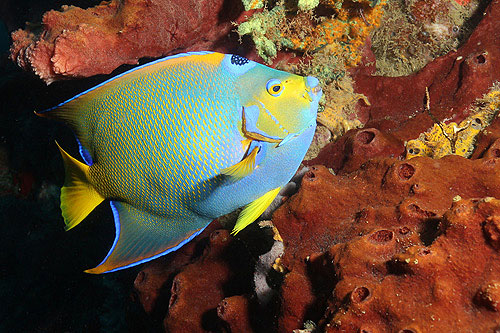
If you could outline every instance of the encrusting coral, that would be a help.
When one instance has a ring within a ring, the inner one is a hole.
[[[372,38],[373,47],[377,60],[376,65],[377,75],[392,76],[402,76],[411,74],[421,69],[433,59],[459,47],[461,43],[468,38],[474,26],[473,22],[478,20],[485,2],[478,0],[467,1],[445,0],[409,0],[407,1],[388,1],[386,8],[386,12],[383,18],[384,24],[373,31]]]
[[[158,57],[178,49],[187,48],[204,49],[215,48],[214,42],[225,37],[231,28],[230,20],[234,8],[224,7],[223,0],[183,1],[112,0],[87,9],[71,6],[63,6],[61,11],[50,11],[43,14],[43,31],[34,31],[28,26],[26,30],[18,30],[12,33],[11,57],[19,66],[36,74],[48,84],[56,80],[78,77],[86,77],[98,74],[108,74],[122,64],[137,64],[139,59],[145,57]]]
[[[270,63],[279,50],[285,47],[290,50],[313,53],[323,48],[327,48],[329,52],[342,59],[346,66],[354,66],[360,59],[359,50],[372,30],[379,25],[385,1],[360,0],[356,1],[332,0],[325,0],[321,1],[300,1],[296,4],[290,4],[284,1],[280,1],[270,10],[266,9],[252,14],[246,21],[239,24],[238,33],[242,36],[247,34],[251,36],[261,57]],[[329,11],[326,15],[316,14],[320,11],[312,11],[320,4]],[[255,6],[245,6],[249,9],[260,8]]]
[[[418,72],[407,76],[395,77],[375,76],[374,56],[369,48],[365,48],[365,59],[361,65],[350,71],[355,93],[365,95],[366,99],[358,98],[356,108],[350,119],[358,119],[365,128],[358,133],[373,127],[381,132],[383,137],[390,137],[391,142],[398,142],[404,155],[404,143],[419,137],[419,135],[431,129],[436,122],[461,124],[465,119],[479,112],[480,101],[500,79],[500,29],[498,29],[498,20],[500,16],[500,4],[494,0],[485,11],[482,19],[469,38],[460,48],[434,60]],[[326,146],[315,161],[337,170],[334,160],[346,160],[344,150],[349,148],[339,141]],[[429,108],[433,116],[425,110],[425,89],[428,88],[430,99]],[[381,149],[386,151],[388,156],[395,153],[395,149]],[[374,150],[370,156],[374,157]]]
[[[435,220],[437,231],[426,240],[425,229],[420,233],[421,243],[417,245],[409,245],[413,236],[400,229],[396,232],[389,229],[376,230],[347,245],[334,246],[329,251],[328,256],[338,268],[337,272],[342,278],[334,290],[335,300],[330,306],[342,310],[327,315],[326,332],[340,332],[359,327],[360,331],[395,331],[412,333],[454,331],[458,332],[469,331],[494,332],[500,325],[499,308],[500,299],[498,274],[500,270],[498,263],[499,254],[492,239],[498,236],[498,217],[500,213],[500,200],[487,197],[482,199],[457,200],[441,219]],[[385,261],[370,261],[370,256],[360,255],[358,248],[368,246],[384,253]],[[359,270],[369,266],[379,274],[367,274],[360,280]],[[350,267],[347,261],[358,261],[355,267]],[[495,225],[493,232],[489,228],[490,224]],[[342,299],[347,302],[340,305]]]
[[[499,234],[495,216],[500,214],[500,201],[491,199],[478,200],[470,198],[500,197],[499,158],[491,153],[481,160],[471,160],[453,155],[435,160],[425,157],[402,161],[393,159],[369,160],[358,170],[335,177],[323,166],[313,167],[304,178],[298,194],[287,201],[273,216],[273,222],[280,232],[285,248],[282,262],[287,272],[281,291],[280,331],[287,332],[300,327],[305,320],[312,320],[319,324],[320,329],[330,332],[395,331],[407,329],[411,332],[440,332],[447,329],[454,331],[480,330],[485,331],[500,324],[500,317],[487,305],[477,301],[477,294],[494,293],[496,277],[500,272],[500,254],[497,249]],[[500,144],[498,139],[488,152],[494,152]]]
[[[450,154],[454,154],[466,157],[472,156],[475,145],[477,135],[486,127],[490,124],[500,109],[500,85],[496,83],[485,96],[477,100],[474,104],[471,114],[458,125],[454,122],[446,124],[439,121],[427,132],[420,134],[419,138],[407,142],[406,146],[407,158],[411,158],[419,156],[426,156],[436,158],[440,158]],[[428,112],[432,112],[429,108]]]

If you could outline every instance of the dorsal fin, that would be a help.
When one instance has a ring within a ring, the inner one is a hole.
[[[123,77],[151,66],[173,59],[197,55],[205,55],[215,53],[208,51],[200,51],[198,52],[192,52],[182,53],[170,56],[155,60],[133,68],[117,75],[63,102],[54,107],[45,110],[40,112],[34,112],[39,116],[59,119],[70,123],[74,121],[75,117],[75,113],[78,113],[78,109],[81,103],[84,101],[92,100],[94,96],[92,92],[97,92],[100,88],[109,84]]]
[[[40,112],[34,112],[38,116],[57,119],[65,122],[71,127],[78,139],[82,156],[87,163],[89,159],[84,155],[85,149],[91,156],[92,151],[88,136],[89,129],[85,127],[84,120],[87,116],[85,112],[89,110],[89,103],[93,102],[99,95],[103,88],[119,82],[117,80],[144,69],[173,59],[191,56],[211,54],[215,52],[204,51],[196,52],[182,53],[162,58],[136,67],[115,76],[53,107]]]
[[[34,111],[37,116],[56,119],[65,122],[73,131],[76,137],[80,149],[80,153],[82,157],[88,165],[92,165],[91,154],[91,147],[88,136],[88,131],[85,127],[84,121],[85,113],[88,104],[94,97],[91,90],[89,90],[51,108],[40,112]],[[88,156],[85,156],[83,152],[87,152]]]

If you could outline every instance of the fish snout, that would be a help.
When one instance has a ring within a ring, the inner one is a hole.
[[[306,78],[305,76],[306,85],[306,89],[308,94],[311,99],[311,101],[318,101],[322,94],[322,90],[320,86],[319,81],[316,77],[311,76],[307,76]]]

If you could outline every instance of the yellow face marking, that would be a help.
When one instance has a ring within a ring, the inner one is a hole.
[[[259,107],[260,111],[257,125],[259,129],[274,137],[283,137],[291,133],[298,132],[303,129],[302,117],[304,113],[303,111],[309,109],[311,101],[306,84],[305,78],[297,75],[290,75],[290,77],[280,83],[280,89],[278,94],[268,92],[267,89],[259,89],[260,93],[254,96],[252,101],[249,104],[253,103]]]

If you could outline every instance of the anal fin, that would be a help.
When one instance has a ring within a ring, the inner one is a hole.
[[[234,227],[231,234],[235,235],[257,219],[266,209],[272,202],[279,192],[282,187],[278,187],[266,193],[246,206],[240,214]]]
[[[84,271],[88,273],[97,274],[111,272],[141,264],[176,250],[203,231],[212,220],[187,212],[175,217],[163,217],[140,210],[129,204],[117,201],[110,202],[114,217],[116,232],[114,243],[103,261],[97,267]]]
[[[65,180],[64,185],[61,190],[61,207],[62,213],[66,226],[66,231],[77,225],[106,198],[98,193],[89,181],[89,166],[75,159],[62,149],[56,141],[64,162],[65,172]]]

